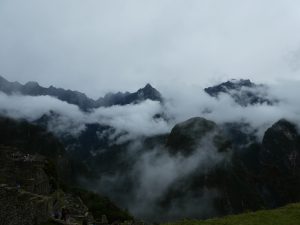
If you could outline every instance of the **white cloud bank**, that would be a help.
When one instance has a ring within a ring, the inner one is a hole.
[[[50,121],[48,128],[55,133],[59,134],[64,133],[70,133],[75,135],[85,129],[85,124],[92,123],[97,123],[110,126],[116,129],[117,133],[126,132],[127,134],[121,138],[124,140],[133,139],[140,136],[150,136],[158,134],[166,133],[170,130],[170,126],[162,119],[154,119],[155,114],[161,113],[161,107],[159,102],[152,101],[148,100],[136,105],[114,106],[105,108],[105,107],[96,109],[90,113],[85,113],[79,110],[77,106],[69,104],[48,96],[40,96],[36,97],[17,95],[9,96],[3,93],[0,93],[0,113],[3,115],[18,119],[25,119],[30,121],[34,121],[45,115],[51,116],[51,112],[55,113],[54,117]]]

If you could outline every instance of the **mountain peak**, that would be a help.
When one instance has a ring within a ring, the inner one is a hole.
[[[39,87],[40,86],[38,82],[30,81],[26,83],[25,86],[30,87]]]
[[[147,83],[143,89],[154,89],[150,83]]]
[[[269,105],[272,105],[276,100],[268,98],[267,87],[264,85],[260,84],[256,84],[252,82],[248,79],[232,79],[230,80],[211,87],[205,88],[204,91],[212,97],[219,97],[220,94],[225,94],[229,95],[233,98],[235,102],[242,106],[245,106],[257,104],[261,104],[265,103]]]
[[[147,83],[145,87],[138,90],[137,93],[139,100],[144,100],[149,99],[155,101],[162,101],[162,97],[159,91],[158,91],[150,85],[152,84]]]
[[[148,92],[152,91],[156,91],[159,92],[149,83],[147,83],[144,87],[139,89],[138,91],[143,91],[144,92],[148,91]]]
[[[252,80],[249,79],[232,79],[230,80],[222,83],[214,87],[219,87],[220,89],[227,90],[239,90],[243,88],[243,87],[247,87],[251,88],[253,87],[260,86],[250,81]]]

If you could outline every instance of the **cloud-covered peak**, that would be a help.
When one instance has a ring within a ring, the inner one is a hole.
[[[136,104],[142,102],[146,100],[150,100],[155,101],[162,102],[163,98],[159,91],[154,88],[148,83],[146,86],[133,93],[128,92],[122,93],[122,92],[106,94],[103,98],[99,98],[97,101],[97,106],[103,106],[107,107],[115,105],[119,105]]]
[[[141,100],[149,99],[155,101],[160,101],[160,102],[162,101],[162,97],[159,91],[152,87],[151,84],[148,83],[144,88],[138,90],[137,94],[138,96]]]
[[[227,93],[232,90],[240,90],[244,87],[253,88],[257,86],[259,86],[252,82],[248,79],[231,79],[231,80],[221,83],[211,87],[205,88],[205,92],[214,97],[216,97],[221,93]]]
[[[268,93],[268,87],[264,85],[260,84],[256,84],[252,82],[248,79],[233,79],[211,87],[205,88],[204,91],[211,96],[218,98],[221,94],[226,94],[232,97],[236,103],[242,106],[254,105],[259,104],[266,104],[270,105],[275,104],[276,100],[271,98]]]

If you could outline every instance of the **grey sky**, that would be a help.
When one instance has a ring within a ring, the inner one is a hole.
[[[0,0],[0,74],[10,80],[26,81],[35,80],[46,86],[53,84],[62,87],[80,90],[94,97],[101,95],[108,91],[132,91],[149,82],[162,91],[166,88],[177,88],[182,85],[186,87],[193,85],[205,86],[217,81],[229,78],[251,78],[259,82],[271,82],[276,79],[299,79],[300,57],[300,2],[289,0],[244,0],[153,0],[149,1],[141,0],[50,0]]]

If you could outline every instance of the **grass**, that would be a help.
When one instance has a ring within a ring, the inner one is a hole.
[[[133,220],[133,218],[127,211],[117,207],[112,201],[106,197],[101,196],[95,193],[85,190],[77,188],[74,188],[70,190],[70,191],[77,196],[79,196],[84,203],[89,209],[89,210],[93,215],[96,220],[101,220],[103,214],[107,216],[109,222],[112,223],[116,221],[120,221]]]
[[[177,222],[164,224],[167,225],[300,225],[300,202],[295,204],[290,204],[284,207],[272,210],[263,210],[255,212],[241,214],[228,216],[221,218],[205,220],[185,220]]]

